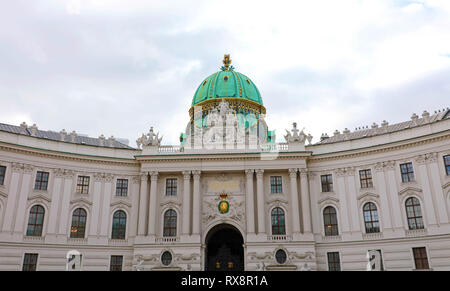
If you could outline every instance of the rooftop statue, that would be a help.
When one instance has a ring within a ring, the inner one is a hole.
[[[160,146],[163,136],[159,137],[159,132],[156,134],[154,133],[153,128],[152,126],[149,131],[146,135],[144,134],[142,134],[142,136],[136,140],[137,145],[140,150],[142,144],[143,148],[145,146]]]
[[[292,127],[291,132],[286,129],[287,134],[284,137],[287,143],[292,143],[296,142],[300,143],[304,145],[306,140],[307,140],[309,144],[311,144],[312,136],[311,134],[306,135],[303,130],[304,130],[304,128],[300,131],[301,130],[297,129],[297,124],[295,121],[293,124],[293,129]],[[292,131],[292,135],[291,133]]]

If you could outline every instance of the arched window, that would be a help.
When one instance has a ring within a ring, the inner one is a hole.
[[[272,236],[273,235],[284,235],[286,234],[285,223],[285,215],[283,210],[279,207],[275,207],[271,212]]]
[[[27,229],[26,235],[29,236],[41,236],[43,227],[45,211],[43,207],[40,205],[36,205],[32,207],[30,211]]]
[[[73,238],[84,238],[85,236],[87,213],[83,208],[77,208],[73,213],[72,220],[70,237]]]
[[[126,225],[126,221],[127,217],[125,212],[121,210],[119,210],[114,213],[113,217],[112,234],[112,239],[125,239]]]
[[[377,208],[375,204],[371,202],[367,202],[363,207],[363,214],[365,225],[366,233],[376,233],[380,232],[379,222]]]
[[[164,221],[163,236],[166,237],[175,237],[176,235],[177,221],[177,214],[175,210],[170,209],[165,212],[164,217]]]
[[[331,236],[338,235],[338,229],[337,216],[336,211],[334,207],[329,206],[324,209],[323,213],[325,236]]]
[[[418,229],[423,229],[424,227],[422,215],[421,210],[420,203],[418,199],[414,197],[412,197],[407,199],[405,203],[406,207],[406,211],[409,229],[411,230]]]

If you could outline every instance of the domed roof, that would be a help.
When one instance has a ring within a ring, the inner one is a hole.
[[[246,76],[238,72],[234,72],[234,67],[230,66],[231,60],[229,59],[229,55],[225,55],[224,64],[221,71],[215,73],[209,76],[201,83],[197,89],[192,102],[192,107],[205,101],[213,99],[231,98],[242,99],[249,101],[252,101],[260,105],[263,105],[261,96],[255,84]]]

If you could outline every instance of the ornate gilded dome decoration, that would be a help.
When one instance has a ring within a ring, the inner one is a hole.
[[[201,82],[195,93],[189,113],[192,121],[193,120],[194,110],[194,106],[201,106],[202,116],[206,116],[207,112],[219,104],[222,99],[226,100],[235,113],[247,114],[252,113],[257,116],[260,114],[265,114],[266,110],[263,104],[259,91],[255,85],[247,76],[235,71],[231,63],[230,55],[224,55],[223,64],[220,71],[208,76],[205,80]]]

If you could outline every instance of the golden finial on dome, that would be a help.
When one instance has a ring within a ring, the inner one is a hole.
[[[223,62],[225,70],[229,70],[230,65],[231,63],[230,54],[226,54],[225,53]]]

